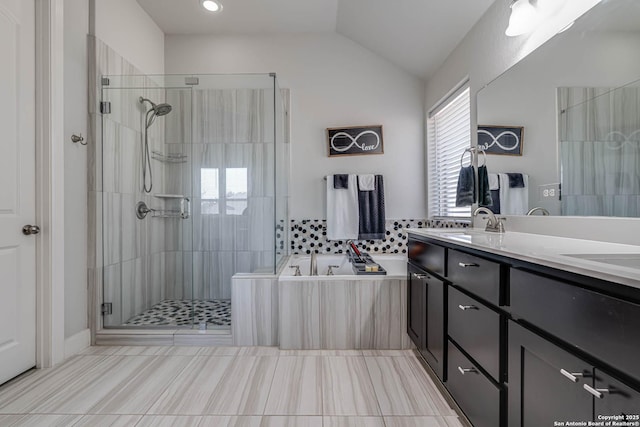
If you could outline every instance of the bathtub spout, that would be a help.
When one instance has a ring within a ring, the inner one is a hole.
[[[318,276],[317,263],[317,254],[318,253],[314,252],[311,254],[310,271],[310,276]]]

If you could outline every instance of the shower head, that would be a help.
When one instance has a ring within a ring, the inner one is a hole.
[[[166,103],[156,104],[150,100],[146,98],[140,96],[139,101],[141,103],[147,102],[152,105],[151,106],[151,110],[148,111],[154,110],[153,111],[155,116],[159,116],[158,117],[166,115],[171,112],[172,108],[172,106],[171,105]]]

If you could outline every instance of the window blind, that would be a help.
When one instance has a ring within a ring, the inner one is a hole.
[[[439,217],[470,217],[470,207],[455,207],[457,182],[460,169],[460,159],[465,149],[470,147],[471,140],[470,125],[470,90],[467,86],[461,93],[456,93],[439,107],[437,111],[431,113],[427,121],[428,161],[428,202],[430,218]]]

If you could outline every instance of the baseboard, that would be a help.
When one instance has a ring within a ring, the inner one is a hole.
[[[66,359],[80,352],[91,345],[91,336],[90,329],[87,328],[65,339],[64,350],[64,355],[65,359]]]

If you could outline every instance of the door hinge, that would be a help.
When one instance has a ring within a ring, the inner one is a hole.
[[[103,303],[101,306],[101,311],[102,315],[111,315],[112,313],[112,303]]]
[[[195,77],[186,77],[185,80],[185,85],[190,85],[192,86],[199,85],[199,78]]]
[[[103,114],[110,114],[111,112],[111,102],[107,101],[104,101],[100,102],[100,112]]]
[[[109,86],[110,84],[110,79],[106,77],[103,77],[101,80],[102,85],[105,86]]]

